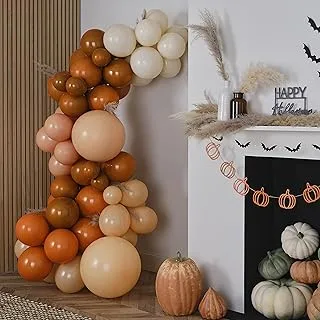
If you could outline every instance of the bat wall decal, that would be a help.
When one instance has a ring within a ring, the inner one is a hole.
[[[291,152],[295,152],[299,151],[301,147],[301,143],[299,143],[295,148],[291,148],[287,146],[285,146],[286,149]]]
[[[214,136],[213,139],[214,139],[220,142],[223,140],[223,136],[222,136],[219,138],[218,138]]]
[[[318,26],[314,20],[310,17],[308,17],[308,22],[311,26],[313,30],[318,31],[320,34],[320,26]]]
[[[268,151],[273,151],[277,146],[278,145],[274,145],[270,147],[268,147],[263,143],[261,143],[263,150]]]
[[[315,149],[320,151],[320,146],[315,144],[312,145]]]
[[[311,61],[316,63],[320,63],[320,57],[316,57],[318,56],[312,54],[310,49],[305,43],[304,45],[304,49],[306,54],[309,59],[311,59]]]
[[[243,148],[247,148],[250,144],[251,142],[250,141],[245,144],[240,143],[238,140],[235,140],[235,141],[239,147]]]

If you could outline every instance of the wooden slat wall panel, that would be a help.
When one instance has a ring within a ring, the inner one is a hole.
[[[0,0],[0,137],[0,273],[16,271],[16,260],[14,256],[14,246],[15,240],[14,229],[16,220],[29,208],[41,208],[46,206],[51,178],[47,166],[50,155],[41,152],[35,145],[35,134],[43,124],[46,117],[55,111],[58,105],[48,97],[46,90],[48,76],[39,71],[37,63],[45,64],[56,70],[65,70],[68,66],[69,55],[78,47],[80,36],[80,0]]]

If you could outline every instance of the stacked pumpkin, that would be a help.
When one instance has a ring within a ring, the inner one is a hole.
[[[259,273],[266,280],[257,284],[254,288],[251,295],[252,304],[255,309],[266,317],[272,319],[300,319],[307,313],[311,320],[320,319],[320,295],[318,289],[313,293],[314,286],[320,283],[320,266],[319,233],[307,223],[298,222],[293,225],[287,226],[282,233],[281,238],[282,247],[269,252],[265,258],[260,262],[258,269]],[[318,259],[311,259],[318,249]]]

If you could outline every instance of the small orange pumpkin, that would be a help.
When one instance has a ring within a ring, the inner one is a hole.
[[[231,179],[235,176],[235,171],[236,171],[234,166],[233,161],[229,162],[223,162],[220,167],[220,170],[221,172],[226,178]]]
[[[236,179],[233,185],[234,190],[239,194],[243,196],[247,195],[250,190],[250,188],[247,182],[247,178],[242,179],[238,178],[239,179]]]
[[[184,316],[192,314],[196,309],[201,297],[202,287],[201,274],[195,262],[189,258],[182,258],[181,254],[178,251],[177,258],[169,258],[162,263],[157,273],[155,285],[157,299],[163,311],[167,314],[173,316]]]
[[[262,186],[261,190],[256,190],[253,195],[253,202],[258,206],[263,207],[267,207],[269,203],[270,199],[269,195],[266,193],[265,192],[263,187]]]
[[[225,317],[227,313],[227,306],[225,301],[222,296],[219,295],[216,291],[211,288],[209,288],[205,294],[199,305],[198,309],[203,319],[217,320]]]
[[[315,290],[311,299],[307,307],[307,314],[309,319],[312,320],[320,320],[320,290],[319,288]]]
[[[306,187],[303,192],[303,197],[306,203],[311,203],[315,202],[320,199],[320,188],[316,185],[312,185],[312,186],[308,183],[307,182]]]
[[[290,269],[290,274],[292,278],[293,279],[298,282],[306,284],[312,284],[319,283],[320,279],[320,262],[319,260],[316,260],[312,261],[297,261],[293,263]]]
[[[287,189],[285,193],[280,195],[279,199],[278,200],[279,206],[283,209],[293,209],[295,206],[297,201],[295,196],[291,194],[289,189]]]
[[[214,142],[210,142],[206,147],[206,151],[208,156],[209,156],[211,160],[216,160],[220,157],[220,153],[219,148],[220,148],[220,144],[215,144]]]

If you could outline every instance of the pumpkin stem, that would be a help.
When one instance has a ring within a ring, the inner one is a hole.
[[[272,255],[270,251],[269,252],[268,250],[267,255],[270,260],[272,257]]]
[[[304,234],[300,232],[296,235],[301,239],[303,239],[304,235]]]
[[[179,250],[177,253],[177,258],[175,259],[179,262],[182,262],[183,261],[182,256]]]

